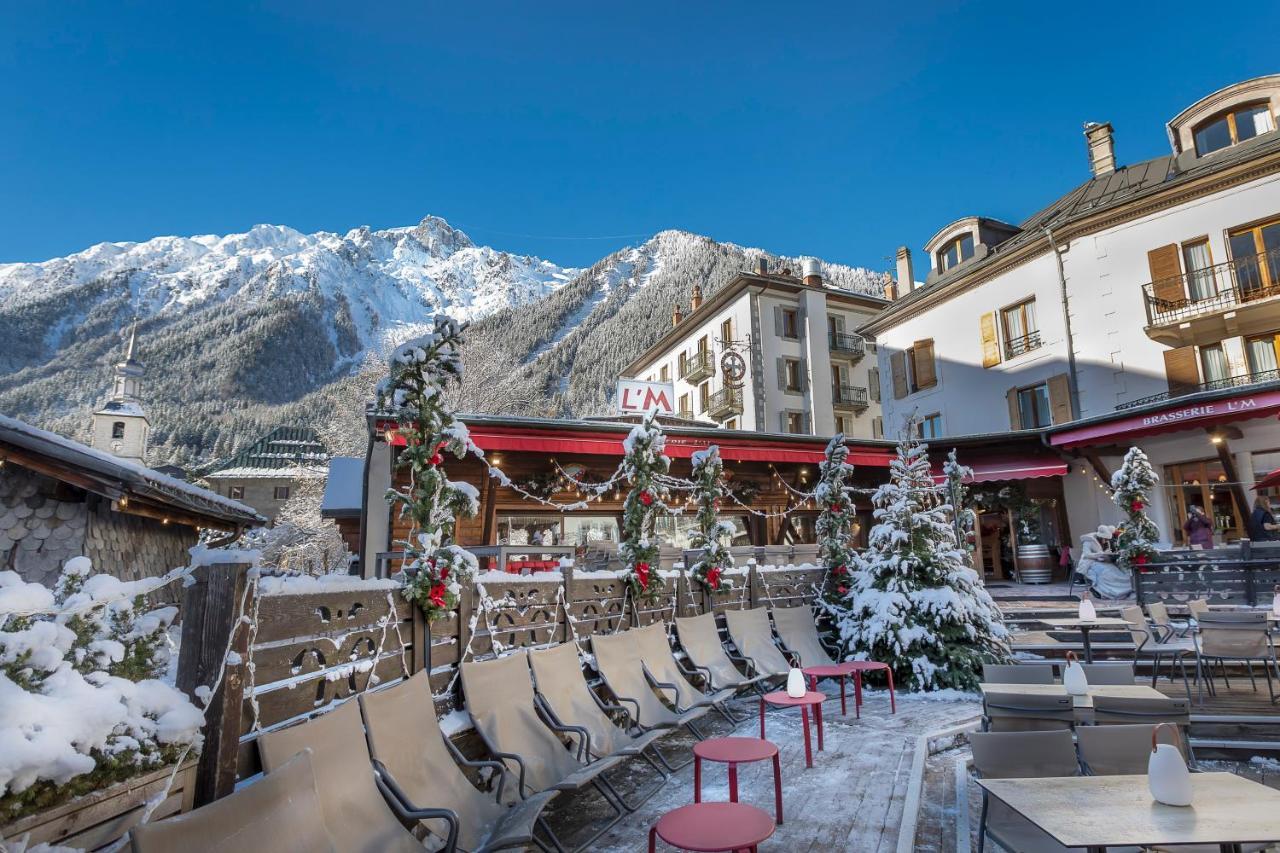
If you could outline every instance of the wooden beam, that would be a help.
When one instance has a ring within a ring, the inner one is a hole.
[[[1110,487],[1111,479],[1111,474],[1102,460],[1097,448],[1083,448],[1080,453],[1087,460],[1094,471],[1107,487]]]
[[[1211,428],[1206,430],[1209,434],[1213,443],[1227,479],[1230,492],[1236,504],[1239,524],[1243,525],[1250,511],[1250,506],[1242,484],[1239,479],[1230,448],[1228,437],[1219,430]]]

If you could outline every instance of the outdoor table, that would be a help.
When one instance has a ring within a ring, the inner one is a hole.
[[[862,704],[862,672],[884,670],[887,676],[891,705],[891,713],[896,714],[896,702],[892,669],[888,664],[876,661],[863,660],[848,662],[848,665],[854,668],[855,686],[855,705],[859,712],[858,716],[860,717],[860,708]]]
[[[1055,628],[1080,630],[1083,638],[1083,649],[1086,663],[1093,663],[1092,651],[1090,637],[1090,631],[1095,628],[1130,630],[1130,624],[1122,619],[1111,617],[1101,617],[1091,620],[1082,620],[1077,617],[1070,618],[1044,618],[1037,621]]]
[[[1219,844],[1223,851],[1237,851],[1240,844],[1273,841],[1280,837],[1280,792],[1231,773],[1192,773],[1193,801],[1190,807],[1165,806],[1152,800],[1146,775],[1086,776],[976,780],[991,794],[1065,846],[1096,851],[1119,846],[1163,847],[1185,844]]]
[[[719,851],[757,851],[757,845],[771,836],[776,828],[773,820],[763,811],[753,806],[743,804],[714,802],[716,803],[697,803],[678,808],[662,816],[649,832],[648,853],[655,853],[657,837],[680,849],[702,853],[715,853]]]
[[[1073,706],[1076,710],[1088,710],[1093,708],[1093,696],[1099,696],[1123,698],[1158,699],[1168,698],[1163,693],[1146,685],[1089,685],[1087,694],[1072,696]],[[1058,696],[1067,695],[1066,688],[1061,684],[1031,684],[983,683],[979,685],[984,696],[989,693]]]
[[[778,825],[783,825],[783,812],[779,750],[776,745],[766,740],[748,737],[722,737],[703,740],[694,745],[694,803],[701,803],[702,772],[701,761],[706,760],[728,764],[729,802],[738,802],[737,764],[772,759],[774,776],[776,820]]]
[[[817,683],[819,678],[837,678],[840,684],[841,714],[847,717],[846,686],[847,677],[857,671],[848,663],[805,667],[801,670],[809,682],[811,692],[817,692]],[[855,686],[855,710],[860,718],[860,690]]]
[[[803,697],[791,698],[785,690],[772,692],[761,696],[759,705],[760,725],[760,739],[765,740],[765,703],[779,707],[800,707],[802,716],[806,762],[806,767],[813,768],[811,741],[809,726],[809,708],[813,706],[817,729],[818,751],[824,750],[821,704],[826,698],[825,694],[815,691],[807,691]]]

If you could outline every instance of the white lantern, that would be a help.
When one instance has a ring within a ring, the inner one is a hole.
[[[1063,684],[1068,694],[1075,696],[1088,695],[1088,685],[1086,675],[1074,652],[1068,651],[1067,656],[1068,664],[1063,674]]]
[[[786,691],[789,697],[797,699],[802,698],[806,695],[807,691],[804,675],[801,669],[793,666],[788,672]]]
[[[1079,604],[1078,618],[1082,622],[1092,622],[1096,621],[1096,610],[1091,600],[1086,593],[1082,598]]]
[[[1154,727],[1152,735],[1152,751],[1149,758],[1148,776],[1151,795],[1158,802],[1166,805],[1184,807],[1192,804],[1192,787],[1190,773],[1179,747],[1173,744],[1158,744],[1157,739],[1161,728],[1168,726],[1173,729],[1176,739],[1178,735],[1177,727],[1170,723],[1162,723]]]

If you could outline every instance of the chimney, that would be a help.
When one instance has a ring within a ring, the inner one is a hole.
[[[691,297],[691,304],[690,306],[691,312],[696,311],[702,303],[703,299],[703,294],[700,285],[696,284],[693,287]]]
[[[809,257],[803,260],[803,283],[810,286],[818,287],[822,286],[823,281],[821,271],[821,265],[818,259]]]
[[[672,326],[675,327],[679,325],[683,319],[683,315],[681,311],[681,307],[678,305],[673,306],[672,317]]]
[[[889,279],[884,286],[884,295],[887,300],[894,301],[898,298],[898,285],[893,281]]]
[[[760,275],[764,275],[768,274],[768,262],[767,257],[763,256],[756,259],[755,272]]]
[[[1094,177],[1100,177],[1113,173],[1116,167],[1113,133],[1113,126],[1108,122],[1100,123],[1088,122],[1084,124],[1084,133],[1086,138],[1091,171]]]
[[[914,289],[915,283],[911,253],[909,248],[901,245],[896,251],[896,268],[897,280],[893,295],[887,294],[887,298],[895,299],[899,292],[909,292]]]

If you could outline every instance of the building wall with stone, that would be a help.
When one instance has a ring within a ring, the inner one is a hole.
[[[290,475],[290,469],[279,469],[281,476],[223,477],[213,474],[207,475],[205,479],[210,489],[220,495],[232,498],[251,507],[267,518],[273,523],[289,498],[277,496],[279,488],[288,488],[290,495],[298,490],[300,479]]]

